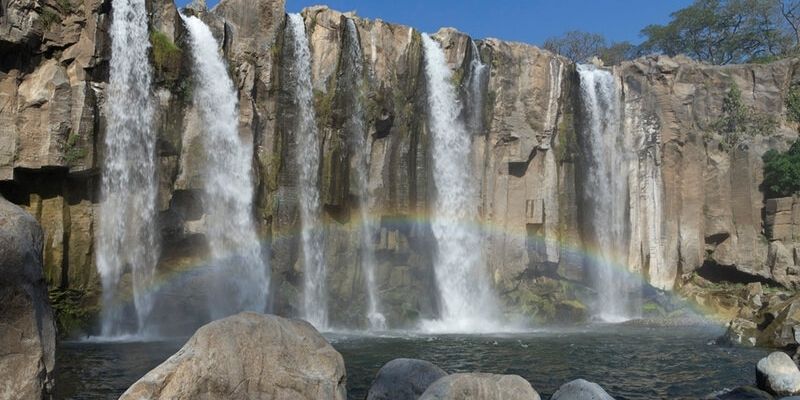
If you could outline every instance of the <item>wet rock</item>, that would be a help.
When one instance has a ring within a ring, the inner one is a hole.
[[[445,371],[432,363],[422,360],[399,358],[386,363],[378,372],[375,379],[370,388],[366,400],[414,400],[420,397],[430,385],[439,379],[447,375]]]
[[[48,293],[42,270],[43,233],[41,227],[31,215],[0,197],[0,350],[0,399],[43,399],[52,386],[54,362],[56,329],[48,299]]]
[[[587,381],[583,379],[577,379],[562,385],[552,396],[550,400],[614,400],[602,387],[595,383]]]
[[[717,394],[707,397],[708,400],[774,400],[774,397],[768,393],[751,386],[745,386],[726,391],[720,394]]]
[[[794,395],[800,393],[800,371],[792,359],[786,354],[782,352],[774,352],[759,361],[756,368],[756,380],[758,388],[779,396],[785,396]]]
[[[516,375],[501,375],[481,373],[460,373],[443,377],[432,384],[421,396],[419,400],[540,400],[540,396],[526,380]]]
[[[246,312],[204,325],[192,337],[183,348],[165,362],[151,371],[133,385],[122,395],[121,400],[159,399],[247,399],[262,398],[315,400],[320,399],[344,400],[346,396],[344,362],[340,355],[308,322]]]

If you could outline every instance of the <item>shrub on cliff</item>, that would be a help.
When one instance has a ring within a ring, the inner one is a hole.
[[[797,140],[786,153],[781,153],[775,150],[771,150],[765,153],[763,157],[764,165],[764,186],[769,196],[774,197],[785,197],[796,193],[800,193],[800,140]]]
[[[730,150],[748,142],[752,138],[756,136],[768,136],[773,134],[777,126],[775,119],[768,115],[757,111],[755,108],[746,106],[743,102],[741,96],[741,91],[735,83],[732,83],[729,91],[723,100],[722,111],[722,115],[713,125],[714,129],[722,136],[722,145],[724,149]]]

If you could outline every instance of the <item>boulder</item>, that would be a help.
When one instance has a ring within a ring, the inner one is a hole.
[[[120,400],[163,399],[292,399],[323,399],[342,400],[346,398],[344,361],[341,356],[308,322],[246,312],[210,323],[200,328],[178,352],[135,383],[121,396]]]
[[[366,400],[417,400],[432,383],[447,375],[445,371],[432,363],[422,360],[400,358],[388,362],[379,370],[369,390]]]
[[[800,394],[800,371],[792,359],[786,354],[782,352],[774,352],[759,361],[756,368],[756,381],[759,388],[775,395],[782,396],[788,396]]]
[[[541,400],[540,396],[526,380],[516,375],[504,375],[481,373],[460,373],[446,376],[433,383],[421,396],[419,400]]]
[[[587,381],[583,379],[577,379],[562,385],[552,396],[550,400],[614,400],[602,387],[595,383]]]
[[[47,287],[43,275],[42,259],[43,233],[41,227],[31,215],[0,197],[0,378],[0,399],[39,399],[45,397],[52,386],[55,353],[56,331],[52,310],[49,304]]]

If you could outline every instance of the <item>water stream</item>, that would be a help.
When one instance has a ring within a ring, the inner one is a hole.
[[[316,122],[311,75],[311,55],[303,17],[299,14],[289,14],[287,25],[294,56],[291,74],[296,88],[294,95],[298,111],[297,126],[295,131],[297,161],[297,166],[300,176],[299,182],[301,225],[301,236],[304,272],[304,281],[302,307],[303,318],[309,321],[318,329],[325,329],[328,325],[327,293],[326,284],[327,267],[324,256],[323,239],[324,232],[320,219],[321,210],[319,181],[320,147]]]
[[[241,138],[238,129],[237,94],[218,46],[208,26],[197,17],[183,17],[189,32],[195,76],[194,103],[202,122],[201,132],[206,158],[202,166],[203,185],[203,200],[207,238],[212,255],[212,263],[217,272],[212,286],[204,288],[207,292],[209,316],[216,319],[244,310],[265,312],[269,282],[269,273],[255,227],[253,212],[252,143]]]
[[[152,73],[147,61],[150,44],[145,0],[113,0],[112,7],[110,72],[107,96],[107,119],[100,190],[102,200],[99,207],[98,230],[96,237],[96,262],[103,290],[102,297],[101,334],[106,337],[130,334],[145,334],[147,319],[153,306],[153,297],[150,289],[159,252],[155,221],[157,188],[156,171],[156,135],[152,126],[154,109],[151,93]],[[131,273],[132,305],[128,299],[128,293],[120,287],[122,276]],[[136,318],[130,318],[131,310]]]

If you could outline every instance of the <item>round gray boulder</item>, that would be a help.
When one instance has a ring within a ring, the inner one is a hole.
[[[539,395],[525,379],[516,375],[501,375],[482,373],[460,373],[446,376],[433,383],[421,396],[419,400],[541,400]]]
[[[763,390],[778,396],[788,396],[800,394],[800,371],[792,359],[786,354],[782,352],[774,352],[762,359],[757,363],[756,372],[756,382],[758,387]]]
[[[432,363],[423,360],[401,358],[388,361],[378,372],[375,379],[370,388],[366,400],[417,400],[432,383],[447,375],[445,371]]]
[[[551,400],[614,400],[602,387],[595,383],[587,381],[583,379],[577,379],[562,385],[551,398]]]
[[[121,396],[119,400],[164,399],[178,400],[199,399],[211,400],[278,399],[311,400],[325,399],[346,400],[345,367],[342,357],[308,322],[246,312],[210,323],[200,328],[178,352],[135,383]]]

